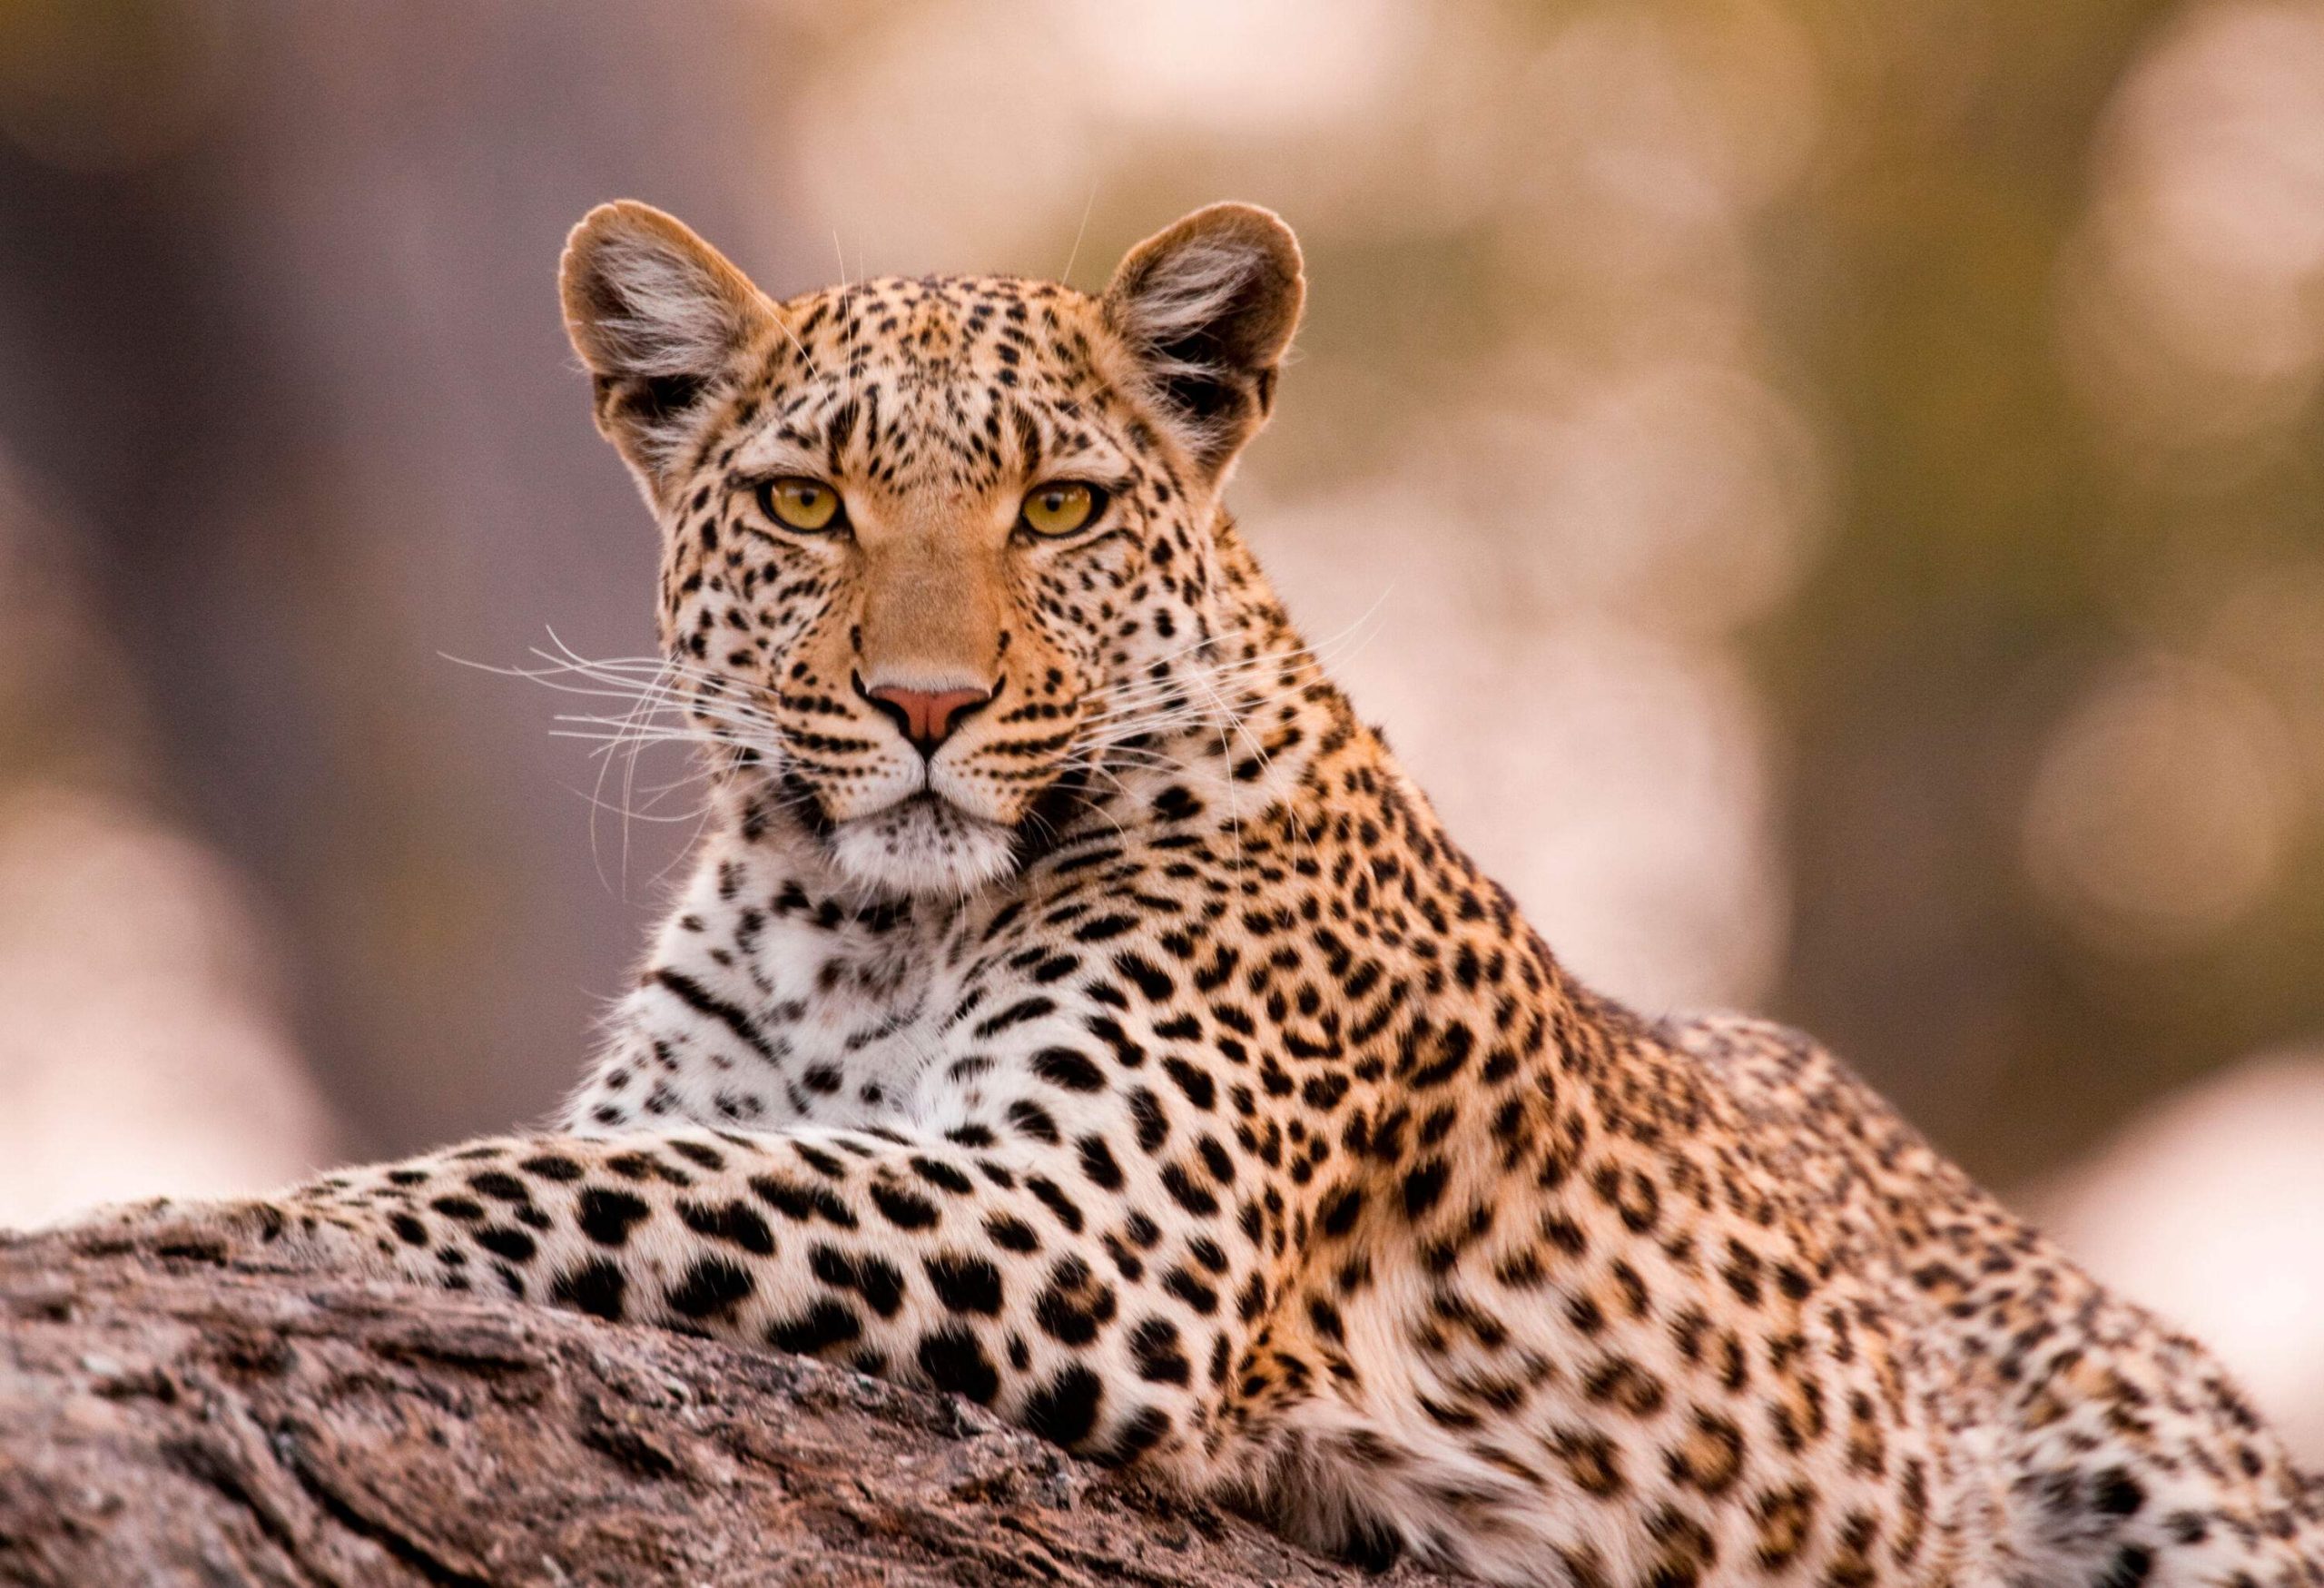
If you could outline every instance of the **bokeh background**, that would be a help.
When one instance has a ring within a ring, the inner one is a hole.
[[[868,272],[1000,269],[1099,285],[1124,247],[1197,202],[1240,196],[1282,210],[1307,244],[1313,309],[1275,423],[1240,476],[1239,510],[1291,600],[1464,835],[1587,978],[1652,1011],[1741,1004],[1811,1027],[2103,1273],[2218,1341],[2313,1459],[2324,1452],[2324,5],[2310,0],[1535,3],[1531,0],[884,0],[823,6],[513,0],[0,0],[0,1222],[146,1191],[233,1189],[545,1115],[574,1076],[693,828],[674,765],[600,781],[586,746],[549,736],[556,696],[448,658],[506,666],[557,639],[596,656],[650,649],[651,525],[588,416],[551,291],[562,233],[593,202],[636,195],[682,213],[779,294]]]

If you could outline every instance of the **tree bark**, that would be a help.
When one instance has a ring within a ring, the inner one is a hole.
[[[1406,1565],[1381,1577],[1318,1560],[1248,1523],[1090,1466],[955,1399],[918,1393],[837,1367],[494,1298],[423,1291],[288,1268],[125,1252],[81,1236],[0,1237],[0,1583],[101,1588],[132,1584],[1131,1584],[1147,1588],[1443,1583]]]

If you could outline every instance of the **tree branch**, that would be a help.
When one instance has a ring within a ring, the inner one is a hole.
[[[1182,1588],[1443,1583],[1407,1566],[1381,1578],[1318,1561],[1251,1524],[1087,1465],[953,1399],[917,1393],[834,1367],[496,1299],[413,1290],[291,1269],[126,1253],[82,1236],[0,1237],[0,1583],[406,1584],[1059,1584]]]

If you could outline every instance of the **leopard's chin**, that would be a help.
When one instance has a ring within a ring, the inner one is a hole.
[[[963,898],[1015,873],[1020,861],[1015,829],[969,814],[939,795],[923,792],[875,813],[832,824],[822,836],[832,863],[848,881],[881,896]]]

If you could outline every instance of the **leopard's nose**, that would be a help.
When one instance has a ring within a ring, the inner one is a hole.
[[[992,700],[993,690],[978,688],[925,689],[894,686],[866,687],[860,679],[856,680],[859,693],[896,724],[905,737],[925,758],[932,755],[960,723]]]

